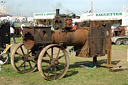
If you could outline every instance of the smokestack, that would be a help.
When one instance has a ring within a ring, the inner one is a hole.
[[[91,0],[91,13],[93,13],[93,1]]]
[[[59,15],[59,9],[56,9],[56,15]]]

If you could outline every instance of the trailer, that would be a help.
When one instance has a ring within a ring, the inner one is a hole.
[[[126,26],[119,26],[114,29],[112,29],[112,35],[111,39],[112,43],[116,44],[117,45],[122,45],[120,44],[127,45],[128,45],[128,35],[127,31],[128,33],[127,28]]]

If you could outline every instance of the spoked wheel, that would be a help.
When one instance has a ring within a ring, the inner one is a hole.
[[[11,57],[11,63],[13,67],[15,70],[16,71],[20,73],[27,73],[35,71],[37,68],[37,63],[34,56],[32,55],[32,51],[31,50],[27,50],[21,42],[20,44],[19,44],[13,49]]]
[[[5,64],[9,63],[9,52],[7,51],[6,53],[2,53],[4,49],[5,48],[0,48],[0,64]]]
[[[47,46],[41,51],[40,55],[39,53],[38,62],[38,69],[40,73],[45,79],[50,80],[55,80],[59,78],[62,78],[66,73],[68,69],[69,65],[69,58],[67,52],[63,47],[56,44],[52,44]]]

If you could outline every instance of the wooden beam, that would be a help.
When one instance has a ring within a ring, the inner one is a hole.
[[[115,72],[119,71],[128,70],[128,67],[120,67],[120,66],[117,68],[112,68],[108,70],[111,72]]]

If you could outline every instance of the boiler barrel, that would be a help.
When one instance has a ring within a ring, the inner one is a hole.
[[[38,46],[42,46],[50,44],[58,44],[68,46],[80,46],[84,45],[88,37],[88,30],[83,29],[79,29],[74,31],[71,30],[67,32],[63,32],[62,30],[52,30],[54,31],[48,30],[46,29],[44,34],[44,29],[40,28],[24,28],[23,35],[23,41],[25,48],[29,50],[33,48],[36,48],[37,50]]]
[[[77,46],[84,45],[87,39],[88,35],[88,30],[77,30],[73,32],[63,32],[59,30],[54,30],[56,31],[53,31],[52,37],[53,43],[57,44],[61,44],[62,42],[63,45],[72,46]]]

